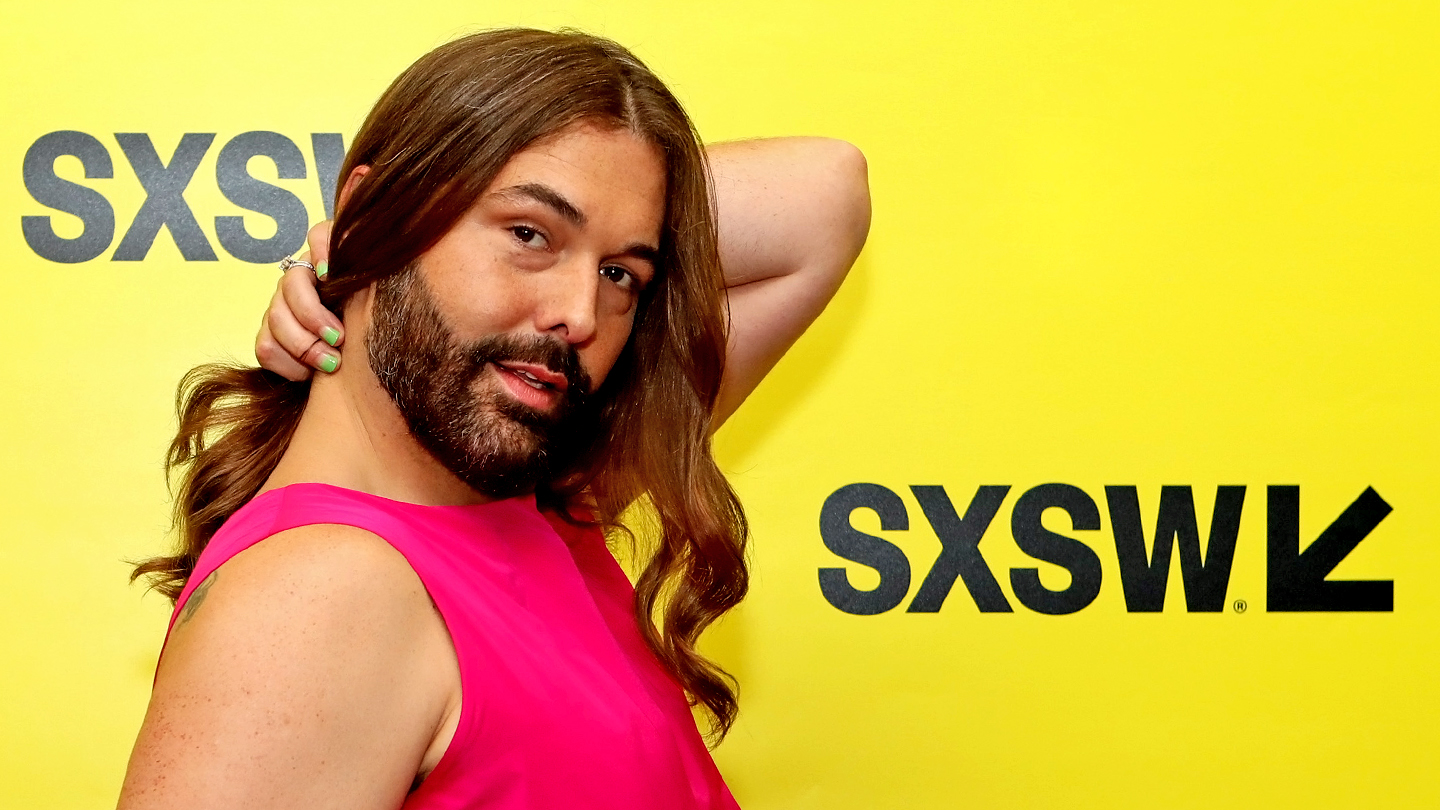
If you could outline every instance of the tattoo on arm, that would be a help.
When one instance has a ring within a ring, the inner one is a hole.
[[[199,609],[208,593],[218,576],[218,570],[209,575],[190,595],[181,613],[177,626],[187,623]]]

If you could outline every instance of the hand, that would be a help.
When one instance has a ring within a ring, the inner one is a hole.
[[[325,220],[311,228],[307,238],[310,249],[299,257],[315,265],[316,271],[303,267],[293,267],[284,273],[263,319],[255,343],[255,355],[261,366],[290,380],[300,381],[310,378],[313,368],[332,373],[339,367],[340,355],[338,348],[344,341],[344,327],[340,320],[322,305],[317,290],[317,273],[323,278],[327,266],[330,222]]]

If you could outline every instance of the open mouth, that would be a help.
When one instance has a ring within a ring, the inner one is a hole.
[[[546,383],[540,380],[531,373],[526,371],[506,368],[502,366],[506,370],[517,376],[524,382],[537,389],[552,389],[553,387]]]
[[[546,367],[532,364],[516,363],[503,363],[497,362],[496,365],[500,370],[508,372],[524,383],[538,390],[551,390],[559,392],[566,390],[568,384],[565,376]]]
[[[491,361],[492,365],[500,380],[517,402],[540,412],[551,412],[563,401],[568,384],[565,375],[555,372],[544,366],[523,363],[501,362]]]

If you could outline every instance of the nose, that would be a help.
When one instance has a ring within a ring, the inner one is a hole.
[[[582,344],[591,339],[596,329],[598,300],[601,280],[599,272],[585,259],[576,257],[569,262],[550,268],[543,276],[536,314],[537,320],[536,326],[539,331],[557,335],[571,345]]]

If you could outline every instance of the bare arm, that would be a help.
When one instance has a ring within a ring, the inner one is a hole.
[[[717,425],[731,415],[828,304],[856,259],[868,233],[870,210],[866,163],[859,150],[844,141],[799,137],[715,144],[709,150],[719,212],[720,244],[731,317],[727,363],[716,416]]]
[[[870,209],[866,162],[858,149],[842,140],[796,137],[714,144],[708,148],[716,189],[721,253],[730,308],[730,334],[726,368],[715,422],[717,426],[731,415],[827,305],[857,257],[868,233]],[[338,319],[319,304],[311,271],[296,267],[281,280],[257,337],[256,353],[263,366],[292,379],[304,379],[329,356],[338,360],[344,330]],[[316,263],[325,258],[330,226],[325,222],[310,231]],[[319,339],[328,327],[333,343]]]
[[[160,666],[149,709],[133,752],[119,803],[121,810],[187,807],[244,810],[398,809],[417,774],[438,758],[437,740],[458,708],[458,670],[453,670],[453,650],[421,584],[401,555],[378,537],[349,527],[315,526],[279,534],[234,557],[196,590],[176,623]]]

